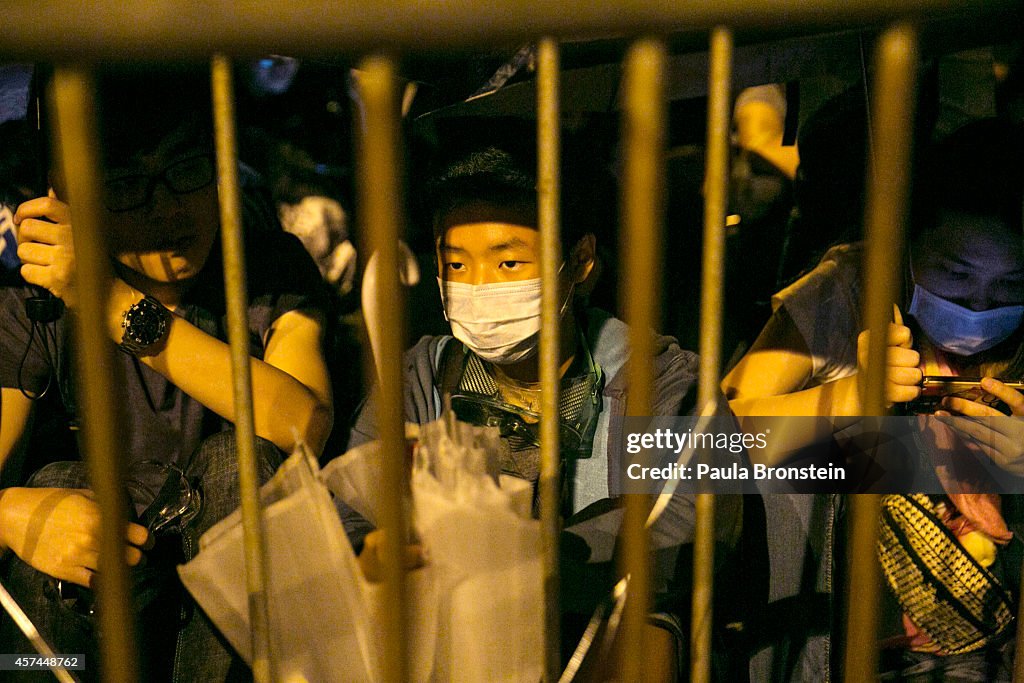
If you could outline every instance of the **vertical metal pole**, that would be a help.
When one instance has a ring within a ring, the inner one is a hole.
[[[112,357],[113,349],[105,326],[111,279],[109,254],[102,225],[100,163],[92,72],[88,68],[67,66],[56,68],[51,93],[56,112],[53,134],[66,180],[68,197],[74,220],[78,297],[76,324],[79,383],[82,401],[84,445],[93,489],[102,512],[98,604],[102,675],[105,681],[124,682],[137,680],[134,626],[128,598],[128,568],[125,562],[126,494],[122,485],[124,469],[119,406],[124,405],[123,380]]]
[[[1015,638],[1015,652],[1024,652],[1024,630],[1020,626],[1024,621],[1024,601],[1021,601],[1018,607],[1017,622],[1017,632]],[[1014,660],[1013,683],[1024,683],[1024,657],[1015,656]],[[1024,572],[1020,579],[1020,586],[1024,590]],[[1022,596],[1022,593],[1017,594]]]
[[[658,290],[661,280],[665,124],[664,79],[666,52],[661,40],[638,39],[630,48],[625,61],[624,118],[625,163],[622,187],[623,227],[619,250],[625,259],[625,266],[620,284],[620,297],[630,332],[629,388],[626,412],[630,417],[651,415],[652,403],[654,341],[651,332],[660,326]],[[651,573],[645,524],[650,505],[646,495],[627,495],[622,532],[623,572],[631,578],[623,618],[619,681],[640,681],[644,654],[642,633],[648,611]]]
[[[268,590],[268,559],[259,498],[259,484],[255,458],[255,433],[249,346],[248,306],[237,158],[231,61],[224,55],[215,55],[212,61],[212,90],[219,187],[220,216],[229,340],[233,380],[236,441],[237,445],[247,589],[252,645],[253,676],[258,683],[268,683],[276,679],[270,629]]]
[[[876,50],[876,75],[872,93],[872,138],[874,142],[874,166],[868,170],[865,231],[867,242],[864,269],[864,315],[871,338],[862,402],[864,415],[880,416],[886,413],[884,389],[888,325],[892,320],[906,219],[911,171],[910,166],[915,97],[917,58],[916,31],[908,25],[897,25],[887,30],[881,37]],[[880,580],[876,549],[878,529],[879,499],[878,495],[855,495],[851,505],[850,585],[847,591],[847,625],[844,661],[844,680],[858,682],[877,678],[877,644]]]
[[[380,317],[379,408],[377,418],[385,458],[382,488],[388,493],[381,517],[381,527],[384,531],[384,625],[385,637],[381,654],[385,680],[395,682],[408,681],[404,578],[401,560],[402,547],[407,538],[404,504],[407,488],[402,389],[402,368],[404,301],[398,278],[399,266],[398,243],[402,201],[399,174],[402,164],[399,154],[399,123],[400,109],[394,60],[381,56],[367,57],[360,65],[359,88],[365,118],[359,146],[359,204],[364,218],[363,229],[368,237],[371,252],[380,260],[374,295],[378,304]]]
[[[558,681],[560,670],[559,566],[560,500],[559,395],[560,381],[559,370],[561,293],[559,289],[558,269],[562,259],[560,237],[560,181],[559,50],[557,40],[544,37],[539,43],[538,66],[538,218],[542,251],[541,265],[542,285],[542,323],[540,345],[540,377],[542,390],[541,433],[541,468],[539,484],[540,510],[543,533],[543,573],[545,609],[545,671],[548,681]]]
[[[710,37],[709,99],[708,103],[704,227],[700,327],[700,372],[698,390],[698,405],[703,413],[709,403],[717,402],[719,395],[719,369],[721,365],[721,329],[725,251],[725,219],[727,211],[730,153],[731,101],[730,96],[733,44],[731,31],[724,27],[715,27]],[[711,648],[715,522],[714,495],[699,492],[696,502],[696,522],[694,552],[694,576],[691,621],[691,682],[708,683],[711,675]]]

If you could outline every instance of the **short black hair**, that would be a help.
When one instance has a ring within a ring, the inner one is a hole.
[[[96,79],[100,137],[104,162],[108,168],[122,166],[138,155],[154,149],[164,138],[184,125],[192,126],[188,133],[200,145],[212,145],[212,110],[210,80],[208,70],[199,66],[182,65],[157,67],[143,64],[108,67],[99,72]]]
[[[484,202],[507,206],[537,207],[537,173],[536,123],[523,121],[510,122],[500,119],[480,119],[450,125],[461,131],[453,145],[442,144],[424,180],[420,207],[423,218],[433,226],[435,241],[442,216],[470,203]],[[565,253],[587,234],[608,234],[606,223],[617,215],[614,205],[616,194],[611,187],[611,176],[606,172],[607,164],[592,152],[592,147],[563,133],[561,156],[561,240]]]
[[[462,158],[454,160],[429,181],[427,191],[433,217],[444,215],[461,206],[476,202],[491,202],[504,205],[537,205],[535,172],[524,165],[508,151],[492,146],[472,152]]]
[[[1011,231],[1024,234],[1024,126],[1010,121],[992,118],[976,120],[965,125],[934,145],[923,154],[915,187],[914,216],[911,234],[915,238],[936,224],[939,210],[1000,218]]]
[[[145,63],[104,66],[96,70],[94,80],[98,122],[98,131],[103,165],[107,168],[123,166],[136,156],[156,148],[163,139],[183,125],[192,125],[191,134],[199,145],[212,145],[212,103],[208,69],[198,64],[154,65]],[[39,98],[41,131],[49,131],[53,114],[50,110],[52,104],[45,95],[52,83],[53,71],[49,65],[40,64],[35,67],[32,86],[34,95]],[[55,161],[48,134],[41,135],[41,155],[47,168],[52,168]]]

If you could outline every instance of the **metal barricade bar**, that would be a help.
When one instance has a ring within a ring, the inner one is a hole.
[[[248,303],[239,181],[231,64],[226,56],[218,55],[212,59],[211,79],[216,147],[218,187],[228,334],[232,372],[235,417],[234,424],[237,448],[248,604],[252,641],[253,675],[257,683],[268,683],[276,679],[270,629],[269,604],[267,593],[269,585],[268,558],[259,499],[259,483],[255,457],[255,430],[249,343]]]
[[[391,493],[381,512],[380,528],[384,530],[383,549],[384,590],[383,594],[384,640],[381,653],[384,680],[399,683],[409,680],[404,580],[401,555],[408,536],[404,504],[409,481],[404,431],[403,376],[402,370],[404,302],[399,280],[399,231],[402,219],[401,214],[399,119],[400,114],[395,63],[391,58],[373,56],[360,63],[359,91],[365,115],[358,147],[359,175],[358,195],[371,254],[379,260],[374,295],[379,306],[380,326],[380,357],[377,368],[380,403],[376,414],[384,459],[382,489]]]
[[[666,114],[664,91],[666,51],[662,41],[646,37],[631,44],[624,67],[625,74],[623,131],[625,162],[621,194],[623,211],[619,253],[624,256],[623,274],[620,283],[620,299],[629,329],[630,357],[628,369],[629,388],[626,411],[627,416],[648,416],[652,411],[654,379],[653,370],[654,341],[651,332],[658,327],[660,309],[657,289],[661,282],[661,270]],[[650,507],[647,495],[625,495],[625,511],[622,526],[622,574],[629,577],[628,596],[623,617],[621,649],[619,656],[619,681],[641,680],[643,644],[642,636],[649,605],[651,568],[645,524]]]
[[[93,75],[90,69],[79,66],[59,66],[53,74],[52,93],[55,115],[53,134],[65,180],[74,223],[77,288],[76,343],[85,453],[93,491],[101,510],[100,561],[103,570],[98,589],[99,630],[105,635],[100,643],[101,667],[105,681],[129,683],[137,678],[133,620],[127,597],[129,567],[124,563],[127,496],[122,484],[124,468],[119,407],[124,405],[123,378],[116,369],[106,327],[111,276],[107,244],[101,217],[101,177]]]
[[[874,21],[892,15],[892,3],[788,0],[694,4],[667,2],[571,2],[555,7],[526,5],[454,8],[442,14],[409,0],[375,3],[352,12],[329,12],[321,2],[259,8],[226,3],[221,13],[200,2],[156,4],[138,21],[138,8],[101,0],[85,10],[54,2],[15,2],[8,10],[8,40],[20,54],[201,54],[210,43],[240,51],[271,43],[301,53],[344,45],[350,51],[384,43],[425,48],[481,45],[491,39],[564,32],[634,31],[727,23],[735,27],[762,24],[769,12],[783,13],[792,24],[811,24],[827,14],[831,23]],[[395,494],[383,512],[387,625],[382,657],[387,681],[407,680],[405,606],[400,551],[406,537],[404,507],[406,472],[401,369],[403,307],[398,283],[399,179],[398,108],[393,60],[373,56],[363,62],[360,85],[366,116],[360,150],[360,202],[372,244],[385,276],[377,278],[376,299],[381,302],[380,427],[386,459],[384,487]],[[109,271],[99,212],[99,167],[90,71],[64,66],[55,72],[56,130],[75,219],[80,299],[77,331],[81,340],[86,449],[97,497],[104,512],[102,557],[122,557],[125,500],[121,486],[115,373],[103,324]],[[621,252],[625,258],[622,297],[632,348],[628,416],[651,413],[653,377],[650,331],[658,327],[663,173],[665,47],[657,40],[637,40],[627,57],[624,99],[626,155]],[[247,340],[245,280],[229,61],[217,56],[212,64],[225,274],[234,375],[247,569],[256,681],[274,680],[266,594],[266,550],[261,539]],[[917,50],[915,30],[903,25],[890,29],[880,40],[873,112],[875,148],[868,193],[865,316],[873,339],[884,339],[896,290],[896,275],[906,213]],[[559,168],[558,47],[552,38],[540,43],[538,107],[539,205],[544,292],[542,356],[543,416],[541,504],[545,533],[546,673],[558,677],[558,429],[558,359]],[[729,82],[732,42],[727,28],[712,34],[699,406],[717,396],[727,183]],[[862,495],[853,499],[851,556],[855,559],[848,596],[857,595],[849,610],[844,675],[850,681],[875,678],[879,574],[875,552],[878,498]],[[649,602],[650,568],[644,524],[648,506],[644,496],[628,496],[623,531],[624,571],[630,578],[620,673],[623,680],[637,680],[643,649],[641,633]],[[130,681],[136,677],[127,595],[127,567],[120,561],[105,563],[100,598],[105,680]],[[712,497],[699,496],[694,588],[693,681],[709,680],[714,519]],[[884,344],[874,344],[867,367],[864,415],[884,414]],[[948,9],[1011,8],[1010,2],[913,0],[900,8],[901,15],[926,15]],[[53,44],[51,27],[59,7],[63,20],[61,45]],[[111,35],[110,25],[128,25],[129,15],[138,31]]]
[[[858,27],[891,19],[896,12],[907,18],[927,18],[969,11],[1019,10],[1019,0],[903,0],[897,7],[885,0],[815,0],[718,0],[714,2],[683,3],[672,0],[562,0],[557,3],[531,3],[525,2],[432,4],[411,0],[381,0],[370,3],[334,3],[327,0],[308,0],[285,3],[246,3],[234,1],[166,0],[142,5],[111,0],[94,0],[88,3],[69,3],[58,0],[11,0],[5,4],[5,53],[22,58],[99,57],[115,55],[122,59],[208,57],[210,45],[233,54],[246,54],[273,46],[277,52],[299,55],[321,52],[356,54],[385,47],[446,51],[533,39],[539,35],[575,36],[642,35],[727,25],[735,29],[764,27],[784,21],[787,27],[813,30]]]
[[[725,270],[725,223],[728,201],[731,118],[732,35],[729,29],[720,26],[712,31],[710,38],[709,96],[707,118],[707,134],[700,328],[700,368],[697,403],[702,414],[707,414],[709,404],[716,404],[720,395],[719,382],[722,331],[723,281]],[[696,503],[696,522],[694,546],[694,569],[691,629],[691,682],[707,683],[711,676],[712,608],[714,588],[715,497],[708,493],[698,493]]]
[[[560,673],[560,628],[558,563],[561,505],[559,423],[560,367],[560,292],[558,274],[563,257],[560,239],[560,152],[559,53],[557,40],[545,38],[540,41],[538,53],[537,94],[538,126],[538,223],[542,253],[541,266],[542,288],[542,322],[540,344],[541,416],[541,459],[539,485],[540,512],[543,541],[543,569],[545,672],[548,681],[558,681]]]
[[[863,416],[879,416],[886,414],[885,383],[887,344],[874,342],[887,339],[889,325],[893,318],[892,302],[896,300],[898,276],[908,205],[917,59],[916,31],[908,25],[895,25],[883,34],[876,49],[876,74],[872,94],[872,151],[868,169],[865,231],[867,246],[864,267],[864,315],[871,340],[866,371],[866,387],[861,397]],[[844,680],[859,682],[876,678],[878,662],[877,642],[880,595],[880,572],[876,553],[880,496],[863,494],[852,496],[850,523],[850,582],[845,596],[848,610],[844,660]]]

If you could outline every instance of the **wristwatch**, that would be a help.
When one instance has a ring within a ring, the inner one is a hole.
[[[160,344],[164,341],[169,331],[170,313],[158,300],[150,296],[146,297],[130,307],[122,315],[121,325],[123,333],[119,348],[127,353],[137,356],[155,353]]]

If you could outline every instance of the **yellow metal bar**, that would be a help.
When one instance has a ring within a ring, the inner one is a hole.
[[[382,487],[388,494],[380,520],[384,535],[384,639],[381,654],[385,680],[399,683],[408,680],[407,641],[404,576],[400,557],[407,535],[404,505],[408,483],[403,417],[402,372],[404,301],[398,278],[399,260],[398,243],[402,201],[399,173],[402,166],[399,150],[399,122],[400,112],[395,63],[391,58],[372,56],[360,63],[359,90],[365,116],[359,144],[359,205],[364,216],[363,229],[369,240],[371,254],[375,252],[379,267],[373,294],[379,308],[380,358],[378,364],[380,405],[376,415],[385,458]]]
[[[220,54],[212,59],[212,90],[217,158],[218,186],[228,328],[234,393],[235,429],[237,446],[248,602],[252,643],[253,676],[258,683],[268,683],[276,679],[270,632],[268,590],[269,584],[267,552],[260,508],[258,475],[255,460],[255,434],[249,347],[249,331],[243,232],[238,173],[231,60]]]
[[[559,52],[557,40],[545,37],[539,44],[537,81],[538,85],[538,222],[542,251],[542,323],[540,345],[540,375],[542,391],[541,432],[541,468],[539,484],[540,510],[543,533],[543,574],[545,606],[545,671],[548,681],[558,681],[560,673],[559,552],[561,485],[560,481],[559,414],[560,317],[561,299],[558,272],[562,258],[560,238],[560,179]]]
[[[886,31],[879,42],[875,58],[877,66],[872,95],[872,153],[869,157],[873,166],[868,170],[865,227],[867,242],[864,267],[865,320],[872,339],[882,339],[882,343],[870,344],[866,374],[865,391],[862,397],[864,415],[884,415],[886,410],[884,391],[887,329],[894,316],[892,304],[896,299],[909,194],[912,133],[915,102],[914,93],[917,62],[916,34],[909,26],[901,25]]]
[[[96,134],[97,126],[92,72],[86,67],[62,66],[55,70],[51,93],[56,112],[53,134],[66,180],[66,188],[74,223],[78,297],[76,316],[78,387],[81,392],[85,451],[93,489],[102,511],[98,605],[101,658],[100,668],[105,681],[120,683],[137,680],[133,621],[128,598],[128,567],[124,561],[127,500],[122,484],[124,468],[119,407],[124,405],[123,380],[112,357],[113,350],[105,326],[111,279],[109,255],[102,220],[99,149]]]
[[[1017,624],[1017,632],[1015,638],[1015,652],[1024,652],[1021,648],[1024,648],[1024,630],[1020,626],[1024,619],[1024,601],[1021,601],[1018,607]],[[1014,660],[1013,683],[1024,683],[1024,657],[1019,657],[1015,656]],[[1021,574],[1020,583],[1022,589],[1024,589],[1024,572]],[[1019,592],[1018,595],[1024,595],[1024,593]]]
[[[109,55],[124,59],[147,57],[181,58],[188,55],[205,58],[211,44],[231,53],[260,52],[271,46],[278,52],[297,55],[341,51],[360,53],[385,45],[430,50],[492,46],[497,39],[506,44],[543,35],[597,36],[661,33],[721,25],[737,28],[785,24],[788,30],[854,28],[891,19],[896,11],[905,18],[927,18],[971,11],[1019,10],[1019,0],[902,0],[898,4],[885,0],[718,0],[714,2],[679,2],[675,0],[560,0],[556,2],[433,3],[416,0],[377,0],[370,2],[319,0],[299,0],[283,3],[230,0],[168,0],[128,3],[117,0],[92,0],[87,3],[62,0],[8,0],[4,4],[4,41],[0,49],[10,57],[33,58]]]
[[[698,389],[698,405],[703,413],[707,404],[717,402],[719,395],[719,369],[721,365],[721,330],[725,249],[725,222],[728,200],[729,164],[729,146],[731,123],[731,89],[733,38],[729,28],[717,27],[711,32],[708,94],[706,177],[704,187],[704,226],[700,326],[700,369]],[[711,675],[711,648],[715,519],[714,495],[699,492],[696,502],[696,522],[694,548],[694,576],[692,606],[691,651],[691,682],[708,683]]]
[[[625,260],[620,286],[620,297],[630,332],[629,388],[626,412],[628,416],[649,416],[652,410],[654,377],[653,370],[654,341],[651,332],[660,326],[659,293],[661,278],[661,253],[664,183],[664,154],[666,119],[664,88],[666,52],[663,42],[653,39],[639,39],[630,47],[625,64],[625,87],[623,92],[625,165],[622,187],[623,225],[619,252]],[[648,496],[626,495],[622,533],[623,573],[630,577],[628,597],[623,617],[619,680],[628,681],[640,680],[644,655],[642,636],[650,599],[650,562],[645,522],[650,508]]]
[[[918,61],[916,31],[908,25],[895,25],[882,35],[875,54],[876,71],[872,94],[872,164],[868,171],[865,232],[867,240],[864,273],[864,315],[871,337],[862,403],[864,415],[879,416],[886,413],[884,390],[888,325],[892,321],[907,211],[911,171],[910,166],[915,97],[916,70]],[[879,497],[875,495],[858,495],[853,497],[851,508],[851,575],[846,597],[848,602],[844,680],[858,682],[877,678],[877,640],[880,580],[876,549],[878,528]]]

